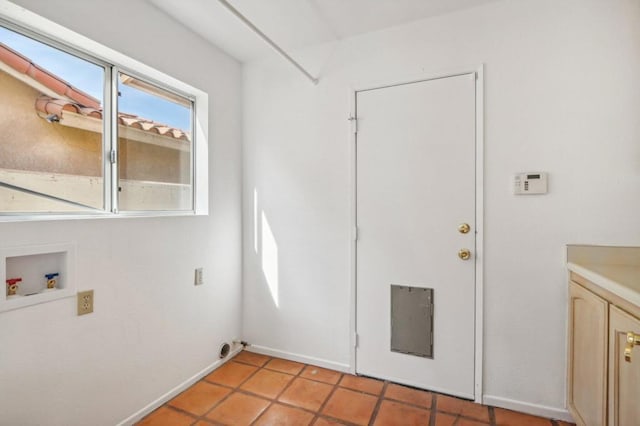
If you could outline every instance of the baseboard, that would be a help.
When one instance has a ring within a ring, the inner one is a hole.
[[[132,425],[139,421],[153,411],[185,390],[207,375],[227,362],[242,350],[242,346],[238,345],[238,347],[231,351],[226,358],[216,361],[190,378],[175,387],[143,408],[117,424],[117,426],[127,426]]]
[[[248,351],[289,360],[317,366],[342,372],[348,373],[351,367],[347,364],[338,363],[323,359],[275,349],[258,345],[250,345],[245,348]]]
[[[484,395],[483,398],[483,404],[503,408],[543,417],[550,418],[557,420],[567,421],[573,423],[574,421],[568,410],[540,405],[499,397]]]

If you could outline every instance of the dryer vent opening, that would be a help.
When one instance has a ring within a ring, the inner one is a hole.
[[[227,357],[230,351],[230,345],[227,343],[223,343],[221,346],[219,356],[221,359]]]

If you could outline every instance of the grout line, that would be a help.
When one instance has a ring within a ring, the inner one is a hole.
[[[437,394],[434,392],[432,392],[432,400],[431,404],[430,413],[429,426],[435,426],[436,424],[437,404]]]
[[[265,415],[265,413],[269,411],[269,410],[274,404],[274,402],[270,402],[264,410],[249,424],[251,425],[255,425],[259,420],[261,418]]]
[[[339,387],[339,385],[342,380],[344,376],[345,375],[341,373],[336,383],[334,384],[328,384],[332,386],[333,387],[325,400],[318,409],[318,410],[314,419],[314,424],[317,420],[322,414],[321,414],[327,404],[331,399]],[[332,418],[333,417],[327,416],[328,418]],[[327,384],[329,383],[324,383]]]
[[[368,422],[369,426],[372,426],[378,414],[381,405],[383,400],[383,396],[385,393],[388,386],[389,382],[385,380],[383,383],[383,386],[379,395],[378,396],[377,400],[371,415],[369,423]]]
[[[218,383],[213,383],[206,380],[207,375],[200,381],[207,383],[225,387],[232,390],[228,394],[215,404],[201,416],[200,415],[200,420],[208,420],[207,415],[209,414],[240,389],[240,386],[249,380],[261,370],[261,368],[254,365],[253,366],[258,368],[248,376],[237,385],[234,387],[227,385],[222,385]],[[228,362],[232,362],[237,355],[228,361]],[[244,365],[250,365],[249,363]]]
[[[231,389],[231,392],[211,407],[200,419],[206,421],[213,421],[208,419],[207,416],[209,414],[218,407],[232,395],[240,390],[240,386],[251,379],[254,375],[255,376],[262,368],[252,364],[239,362],[245,365],[250,365],[257,368],[254,371],[238,384],[234,387],[222,385],[217,383],[212,383],[205,380],[205,378],[202,379],[203,381],[220,386],[224,386]],[[237,356],[236,356],[228,362],[234,361]],[[265,366],[270,360],[269,358],[265,363]],[[220,423],[214,421],[215,425]],[[268,409],[268,407],[264,410]]]
[[[409,406],[413,408],[414,408],[431,411],[431,407],[427,407],[423,405],[420,405],[402,400],[391,398],[384,396],[383,398],[388,401],[398,403]]]
[[[293,376],[290,380],[280,392],[275,396],[274,400],[280,403],[279,399],[286,391],[286,390],[290,388],[294,382],[300,375],[304,368],[304,364],[303,367],[296,375],[291,375]],[[282,374],[288,374],[290,373],[286,373],[280,372]],[[303,407],[299,407],[297,408],[301,408]],[[274,370],[269,370],[272,371]]]
[[[278,404],[286,406],[292,408],[302,410],[311,414],[316,414],[316,412],[308,409],[284,402],[278,400],[286,391],[293,383],[297,378],[301,377],[302,372],[304,371],[307,366],[306,364],[297,363],[302,365],[302,368],[295,374],[286,373],[278,370],[274,370],[266,367],[270,361],[262,367],[260,367],[258,371],[262,370],[266,370],[272,372],[288,375],[292,377],[285,387],[273,398],[267,398],[263,396],[259,396],[270,401],[270,403],[265,409],[251,424],[255,424],[274,404]],[[252,395],[257,395],[246,390],[242,390],[238,389],[238,392],[243,391]]]
[[[177,407],[171,406],[167,404],[163,404],[163,405],[159,407],[151,413],[148,415],[150,415],[159,409],[163,407],[167,408],[182,414],[185,414],[194,419],[194,422],[197,422],[199,420],[199,416],[184,410]]]

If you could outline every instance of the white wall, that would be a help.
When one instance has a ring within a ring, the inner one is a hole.
[[[241,182],[241,82],[240,65],[145,2],[121,0],[102,1],[18,0],[19,4],[75,31],[145,63],[209,93],[210,215],[206,217],[134,219],[84,220],[0,224],[0,246],[77,241],[77,289],[95,289],[95,313],[81,317],[75,315],[75,299],[66,299],[0,314],[0,424],[25,425],[112,425],[126,418],[216,361],[220,344],[240,336],[241,262],[240,186]],[[193,287],[194,268],[204,266],[205,285]]]
[[[244,338],[262,348],[319,358],[342,367],[349,363],[350,257],[350,208],[349,87],[370,81],[392,81],[422,73],[449,71],[485,63],[485,266],[484,393],[489,403],[550,415],[565,414],[566,284],[564,244],[573,243],[640,245],[640,32],[640,3],[636,0],[510,0],[426,20],[295,53],[298,58],[321,77],[319,86],[313,86],[286,63],[270,59],[249,64],[244,72]],[[549,195],[517,198],[511,194],[513,172],[543,170],[550,174]],[[254,189],[257,194],[257,209],[266,216],[275,242],[254,250]],[[273,247],[277,246],[278,307],[271,301],[267,276],[274,276]]]

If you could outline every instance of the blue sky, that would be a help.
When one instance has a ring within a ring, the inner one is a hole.
[[[0,41],[29,59],[36,64],[99,100],[103,105],[103,85],[104,69],[99,66],[24,36],[0,26]],[[119,110],[131,114],[184,130],[189,130],[191,126],[190,110],[182,106],[148,94],[125,85],[119,84],[119,90],[121,94],[119,101]]]

